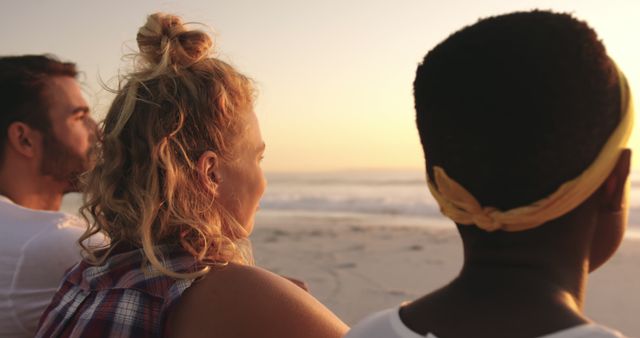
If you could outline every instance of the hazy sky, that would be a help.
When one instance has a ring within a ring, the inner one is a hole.
[[[640,19],[640,0],[572,0],[534,1],[518,0],[468,1],[416,0],[406,1],[350,0],[298,1],[237,0],[221,1],[210,0],[172,1],[130,0],[95,1],[91,0],[13,1],[2,0],[0,15],[0,54],[53,53],[65,60],[77,62],[85,74],[88,97],[98,117],[103,114],[111,98],[99,88],[99,77],[112,85],[118,70],[129,65],[120,58],[135,45],[135,34],[149,13],[164,11],[181,15],[185,20],[205,23],[215,29],[217,49],[222,57],[256,80],[260,94],[256,108],[268,147],[264,165],[267,170],[323,170],[367,168],[422,168],[422,156],[414,123],[411,90],[415,67],[424,54],[454,31],[483,17],[512,11],[538,8],[572,12],[579,18],[587,20],[599,33],[610,53],[626,73],[632,85],[640,86]],[[638,137],[632,138],[633,148],[639,150]],[[639,151],[633,163],[639,169],[640,157]]]

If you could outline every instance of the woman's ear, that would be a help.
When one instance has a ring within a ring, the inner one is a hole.
[[[590,272],[596,269],[607,261],[615,252],[620,245],[624,236],[628,217],[626,195],[627,180],[630,172],[631,156],[631,149],[624,149],[621,154],[616,165],[601,187],[599,192],[597,221],[592,237],[590,252],[589,267]]]
[[[600,207],[602,211],[609,211],[618,212],[623,210],[626,206],[625,195],[626,183],[630,172],[631,160],[631,149],[624,149],[621,154],[614,168],[604,183],[602,189],[603,189]]]
[[[218,157],[213,151],[207,150],[201,154],[197,162],[197,168],[198,174],[201,184],[214,195],[217,195],[218,186],[220,182],[219,167],[219,161]]]

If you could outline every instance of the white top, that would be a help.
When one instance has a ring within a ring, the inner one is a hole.
[[[375,313],[367,317],[352,327],[345,337],[346,338],[438,338],[434,335],[429,333],[425,336],[416,333],[404,325],[399,314],[399,308],[393,308]],[[626,338],[620,333],[596,324],[585,324],[540,337],[541,338]]]
[[[60,212],[42,211],[25,208],[14,203],[5,196],[0,195],[0,337],[34,337],[40,315],[48,305],[59,285],[66,269],[80,260],[80,247],[76,242],[86,228],[79,218]]]

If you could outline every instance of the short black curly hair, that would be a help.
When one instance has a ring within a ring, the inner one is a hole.
[[[419,132],[430,175],[434,165],[443,167],[448,175],[463,185],[485,206],[493,206],[503,210],[528,204],[550,194],[566,181],[579,175],[594,159],[620,120],[620,96],[616,69],[593,29],[570,15],[545,11],[511,13],[484,19],[451,35],[427,54],[417,70],[414,86],[415,105]]]

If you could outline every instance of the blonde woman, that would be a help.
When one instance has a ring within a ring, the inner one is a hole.
[[[212,40],[205,32],[187,29],[179,17],[158,13],[150,16],[137,35],[139,50],[134,71],[126,76],[104,121],[102,142],[97,166],[88,176],[83,214],[91,222],[84,239],[101,232],[109,236],[112,244],[100,250],[85,248],[87,258],[68,272],[62,286],[41,318],[37,337],[341,337],[348,328],[313,297],[286,279],[253,265],[247,238],[252,231],[255,214],[266,184],[260,165],[265,148],[253,106],[252,82],[228,64],[211,56]]]

